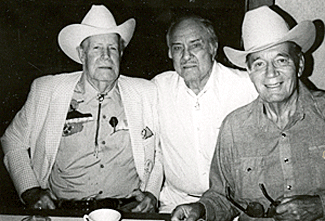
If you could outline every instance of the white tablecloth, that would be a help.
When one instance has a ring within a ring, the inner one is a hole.
[[[23,215],[0,215],[0,221],[20,221],[29,216]],[[77,217],[62,217],[50,216],[51,221],[83,221],[83,218]],[[138,219],[123,219],[120,221],[141,221]],[[158,220],[144,220],[147,221],[160,221]]]

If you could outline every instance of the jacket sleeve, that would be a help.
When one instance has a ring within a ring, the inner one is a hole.
[[[149,177],[148,182],[146,189],[146,191],[147,191],[151,193],[156,197],[157,201],[159,200],[159,196],[162,184],[163,178],[163,166],[162,161],[160,148],[156,145],[155,155],[155,159],[153,169]]]
[[[36,80],[32,84],[32,85],[26,102],[20,111],[16,115],[10,125],[9,125],[1,139],[1,142],[4,154],[4,163],[9,173],[17,191],[20,197],[25,190],[30,188],[39,186],[39,182],[37,180],[30,163],[30,145],[31,147],[30,137],[33,130],[33,126],[32,122],[35,122],[35,111],[36,105],[35,103],[37,99]]]
[[[149,177],[148,182],[146,187],[146,191],[150,192],[156,197],[157,201],[159,200],[159,196],[163,180],[163,169],[162,158],[162,154],[159,142],[159,124],[158,120],[157,101],[157,92],[155,89],[154,97],[152,100],[152,109],[154,126],[155,134],[155,141],[154,146],[155,144],[154,157],[154,165],[151,173]]]
[[[233,147],[232,143],[233,139],[230,125],[224,121],[219,133],[218,140],[216,148],[211,165],[210,170],[210,186],[209,190],[205,192],[200,201],[205,207],[206,211],[206,216],[207,220],[229,221],[238,215],[238,212],[232,205],[226,197],[228,185],[233,191],[235,188],[234,175],[232,171],[233,153]]]

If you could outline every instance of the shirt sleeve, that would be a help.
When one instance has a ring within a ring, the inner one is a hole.
[[[230,201],[226,197],[228,185],[233,191],[235,188],[235,184],[232,172],[233,152],[232,153],[233,141],[231,127],[225,120],[222,125],[219,133],[217,145],[215,151],[211,165],[210,172],[210,186],[209,190],[205,192],[200,201],[206,208],[206,220],[213,220],[226,221],[231,220],[239,214],[237,210],[233,207]]]

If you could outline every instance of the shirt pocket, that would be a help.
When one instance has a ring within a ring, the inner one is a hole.
[[[308,147],[309,156],[308,161],[310,162],[306,162],[306,166],[309,165],[311,166],[312,175],[313,179],[312,180],[316,186],[323,187],[323,186],[325,182],[325,145],[321,145],[317,146],[312,146]]]
[[[256,197],[256,198],[260,196],[261,195],[261,191],[259,187],[259,183],[263,183],[264,181],[264,172],[263,174],[264,166],[265,162],[263,157],[242,157],[244,158],[239,158],[237,163],[236,164],[236,181],[238,192],[240,198],[252,198],[252,196]]]

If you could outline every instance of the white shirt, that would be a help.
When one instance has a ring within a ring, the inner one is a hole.
[[[229,68],[215,62],[213,68],[210,78],[202,91],[197,95],[185,85],[184,80],[174,71],[168,71],[158,75],[153,80],[158,88],[158,105],[160,129],[160,142],[162,150],[165,176],[165,182],[160,197],[161,205],[160,212],[170,213],[177,205],[197,201],[202,194],[209,188],[209,175],[210,165],[215,148],[219,131],[222,121],[226,115],[237,108],[250,102],[257,97],[257,93],[246,72],[241,71]]]

